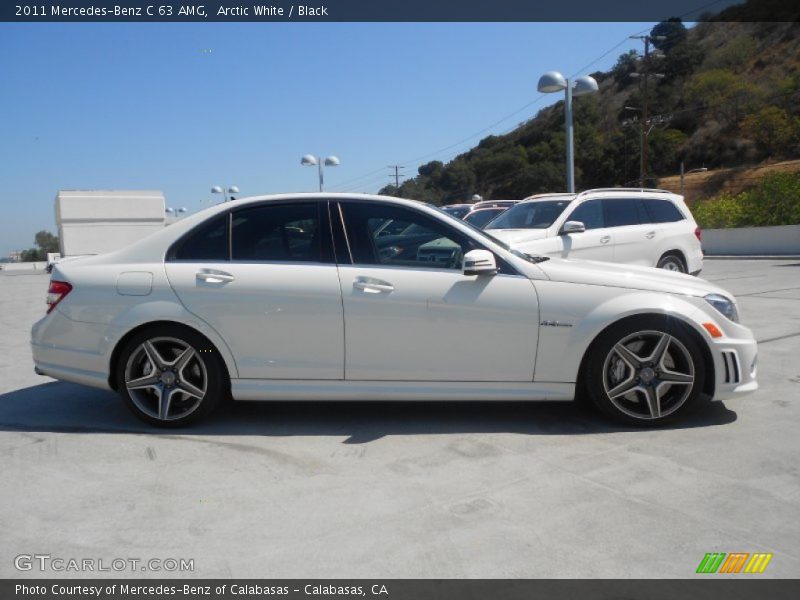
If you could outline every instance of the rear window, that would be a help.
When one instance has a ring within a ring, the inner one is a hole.
[[[241,210],[234,213],[232,219],[232,259],[236,261],[279,262],[312,262],[321,260],[321,227],[316,203],[285,205],[267,205]]]
[[[650,218],[651,222],[658,223],[677,222],[685,219],[684,216],[672,202],[665,200],[655,199],[644,201],[645,208]]]
[[[229,246],[228,237],[229,233],[228,220],[228,213],[214,218],[205,223],[200,225],[191,231],[173,247],[169,257],[171,260],[190,261],[227,261],[229,257]]]

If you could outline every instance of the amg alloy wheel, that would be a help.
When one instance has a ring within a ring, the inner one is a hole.
[[[636,319],[612,328],[597,341],[587,369],[589,391],[596,404],[607,413],[628,423],[640,425],[653,425],[665,422],[694,402],[702,390],[705,375],[702,356],[694,340],[681,326],[662,320],[658,327],[641,328],[646,322],[641,319]]]
[[[119,363],[118,386],[123,399],[137,416],[148,423],[166,427],[183,425],[208,414],[219,401],[224,389],[221,383],[224,379],[220,358],[203,337],[175,325],[168,329],[176,331],[153,331],[135,336],[126,347]]]

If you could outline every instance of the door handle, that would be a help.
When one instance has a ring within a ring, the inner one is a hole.
[[[360,290],[373,293],[382,292],[390,292],[394,291],[394,286],[388,282],[382,280],[370,278],[362,278],[360,277],[354,280],[353,285],[354,288]]]
[[[605,244],[609,242],[611,238],[611,236],[608,235],[601,237],[600,240],[599,240],[601,244]]]
[[[654,231],[650,231],[645,234],[645,237],[648,239],[652,239],[656,234],[656,232]]]
[[[218,271],[201,271],[196,273],[196,279],[209,283],[225,283],[234,281],[235,277],[229,273]]]

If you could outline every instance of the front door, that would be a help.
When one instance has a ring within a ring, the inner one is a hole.
[[[606,227],[601,200],[595,199],[583,202],[566,217],[565,221],[579,221],[585,225],[586,231],[579,233],[559,234],[557,238],[557,251],[548,254],[564,258],[604,261],[613,261],[613,230]]]
[[[407,207],[367,201],[346,201],[333,214],[344,219],[352,264],[339,263],[345,322],[345,376],[347,380],[474,382],[505,381],[532,382],[538,331],[538,302],[532,282],[504,265],[497,275],[465,276],[461,269],[463,253],[479,246],[476,241],[427,214]]]

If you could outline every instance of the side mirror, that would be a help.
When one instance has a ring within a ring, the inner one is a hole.
[[[463,274],[467,276],[482,275],[493,275],[497,273],[497,267],[494,254],[488,250],[476,249],[468,252],[463,256],[462,268]]]
[[[579,221],[568,221],[563,224],[561,231],[561,234],[580,233],[585,232],[586,229],[584,223]]]

